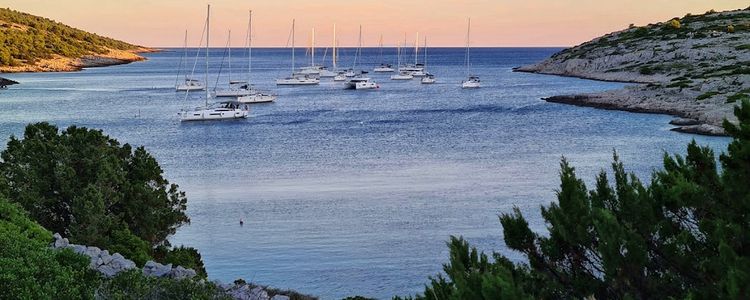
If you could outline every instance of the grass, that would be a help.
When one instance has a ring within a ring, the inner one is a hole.
[[[717,95],[722,94],[720,93],[715,91],[712,91],[708,92],[698,96],[696,99],[700,101],[701,100],[705,100],[713,97]]]
[[[738,93],[728,97],[726,103],[731,103],[740,102],[746,100],[750,100],[750,95],[741,92],[739,93]]]

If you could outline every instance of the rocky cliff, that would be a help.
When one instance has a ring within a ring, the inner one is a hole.
[[[595,94],[569,95],[546,98],[547,101],[639,112],[664,113],[696,120],[696,124],[679,126],[677,130],[686,132],[719,135],[724,133],[721,124],[725,118],[735,122],[733,111],[735,104],[745,99],[750,100],[750,8],[742,10],[719,12],[708,12],[702,15],[689,15],[664,22],[640,27],[636,26],[606,35],[580,45],[564,50],[541,62],[532,65],[519,67],[516,71],[558,75],[609,81],[640,83],[624,89]]]

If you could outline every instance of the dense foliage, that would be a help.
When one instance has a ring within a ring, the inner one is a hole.
[[[103,299],[183,299],[194,299],[198,300],[205,299],[233,299],[224,291],[214,283],[187,279],[178,280],[166,278],[159,278],[147,276],[143,276],[140,271],[134,270],[121,273],[103,284],[97,291],[97,295]]]
[[[69,250],[59,251],[52,250],[48,247],[52,237],[50,233],[36,223],[29,219],[23,209],[5,200],[0,197],[0,299],[93,299],[93,290],[98,285],[99,279],[98,275],[88,269],[88,259]]]
[[[558,201],[542,208],[542,215],[548,226],[549,236],[534,233],[518,210],[500,217],[507,247],[525,254],[528,264],[515,264],[496,252],[492,260],[471,247],[463,239],[453,238],[450,243],[450,263],[443,266],[447,278],[437,276],[418,299],[580,299],[593,297],[597,299],[746,299],[750,296],[750,183],[750,101],[744,101],[734,111],[740,122],[737,126],[725,121],[725,129],[733,138],[726,153],[720,156],[720,171],[711,149],[690,143],[685,157],[664,155],[664,170],[655,172],[649,185],[644,185],[635,175],[627,173],[616,155],[612,167],[614,183],[604,171],[597,177],[594,189],[588,190],[583,181],[576,177],[575,170],[564,159],[561,165],[561,186],[557,193]]]
[[[95,246],[124,254],[141,265],[152,256],[154,247],[168,246],[167,237],[175,232],[176,228],[190,221],[185,213],[186,197],[175,184],[170,184],[162,175],[162,170],[155,159],[142,147],[134,149],[128,144],[121,145],[101,132],[73,126],[61,132],[54,126],[47,123],[27,125],[23,139],[11,137],[6,149],[0,155],[0,189],[10,201],[18,203],[29,212],[30,216],[48,230],[61,233],[75,243]]]
[[[58,55],[66,57],[79,57],[83,55],[107,53],[107,48],[125,50],[136,49],[137,46],[77,29],[49,19],[39,17],[5,8],[0,8],[0,66],[16,65],[23,61],[32,64],[35,60],[50,58],[54,55]]]

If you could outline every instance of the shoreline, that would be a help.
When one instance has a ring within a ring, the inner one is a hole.
[[[661,82],[657,79],[647,80],[648,76],[641,76],[642,80],[607,78],[602,78],[600,73],[593,72],[586,75],[582,72],[552,72],[539,65],[545,62],[541,62],[531,65],[513,68],[513,72],[565,77],[616,83],[632,84],[623,88],[604,92],[561,95],[540,98],[547,102],[609,110],[614,110],[637,113],[661,114],[677,118],[668,123],[675,126],[671,131],[709,136],[727,136],[722,126],[725,115],[731,115],[731,110],[709,103],[697,103],[693,101],[685,101],[690,98],[681,91],[672,90],[659,86],[650,86]],[[639,78],[638,74],[619,73],[621,74],[607,74],[612,77],[631,78]]]
[[[17,73],[34,73],[57,72],[75,72],[80,71],[86,68],[92,68],[113,66],[127,64],[135,62],[148,60],[139,54],[146,53],[154,53],[164,51],[159,49],[141,47],[133,50],[122,50],[108,49],[109,53],[86,55],[75,58],[56,56],[49,59],[43,59],[38,61],[32,65],[8,66],[0,67],[0,73],[10,74]]]

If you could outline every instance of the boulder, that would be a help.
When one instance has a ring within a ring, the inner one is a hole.
[[[670,121],[669,124],[673,125],[682,126],[694,125],[698,125],[699,123],[697,120],[688,118],[678,118]]]
[[[69,244],[69,242],[67,238],[63,238],[59,233],[55,233],[53,236],[54,240],[53,247],[56,248],[64,248],[68,246]]]
[[[250,299],[261,300],[269,300],[269,298],[268,294],[263,288],[259,287],[255,287],[249,292]]]
[[[290,300],[290,297],[289,296],[281,295],[276,295],[272,297],[271,300]]]
[[[159,263],[152,261],[148,261],[143,268],[143,274],[149,276],[159,277],[163,277],[169,274],[172,269],[172,264],[163,265]]]
[[[80,245],[71,244],[67,247],[70,248],[76,253],[81,254],[86,254],[87,248],[86,246]]]
[[[86,248],[85,256],[86,255],[92,258],[97,257],[98,257],[101,252],[101,249],[97,247],[91,246],[90,246]]]
[[[177,267],[172,269],[169,273],[168,275],[170,278],[179,279],[192,278],[196,276],[196,271],[189,269],[184,268],[181,266],[177,266]]]

